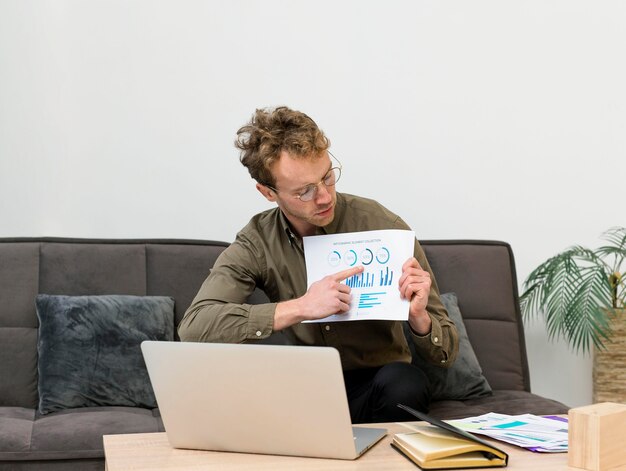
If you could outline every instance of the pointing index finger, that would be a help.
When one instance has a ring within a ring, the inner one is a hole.
[[[364,267],[362,266],[358,266],[348,269],[344,270],[340,272],[338,272],[333,275],[332,276],[335,281],[340,282],[346,279],[363,271]]]

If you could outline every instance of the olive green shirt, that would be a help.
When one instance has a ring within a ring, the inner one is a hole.
[[[278,207],[256,215],[237,235],[236,239],[219,257],[178,327],[181,340],[232,343],[240,343],[267,338],[273,331],[275,304],[303,296],[307,290],[306,270],[302,240],[293,233],[287,220]],[[344,370],[380,366],[394,361],[411,362],[411,354],[400,321],[369,320],[339,322],[299,323],[282,331],[295,345],[331,346],[338,349]],[[427,308],[432,321],[432,331],[426,336],[412,335],[418,354],[431,363],[446,367],[452,365],[458,350],[458,335],[441,302],[437,285],[422,248],[415,240],[414,255],[422,267],[432,275],[432,285]],[[328,234],[387,229],[410,229],[404,221],[375,201],[338,192],[334,220],[327,226],[318,228],[317,234]],[[264,291],[272,303],[256,305],[247,304],[246,300],[257,286]]]

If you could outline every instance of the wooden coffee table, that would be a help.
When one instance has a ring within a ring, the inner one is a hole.
[[[318,471],[327,470],[365,470],[369,471],[406,470],[416,471],[420,469],[389,445],[393,434],[407,431],[402,425],[394,423],[361,425],[365,427],[387,427],[388,435],[358,459],[353,461],[236,453],[175,449],[170,446],[165,433],[146,433],[103,436],[107,471],[136,470],[150,470],[154,471],[179,469],[208,470],[269,470],[273,471],[292,470]],[[558,471],[565,470],[579,470],[567,466],[567,453],[535,453],[494,440],[494,444],[509,454],[508,470]],[[626,466],[615,470],[626,470]]]

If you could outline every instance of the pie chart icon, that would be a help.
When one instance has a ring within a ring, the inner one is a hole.
[[[388,249],[384,247],[382,247],[376,251],[376,259],[380,264],[384,264],[388,262],[390,257],[390,254]]]

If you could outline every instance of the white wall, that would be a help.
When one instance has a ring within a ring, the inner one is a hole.
[[[232,145],[236,129],[248,119],[255,107],[284,104],[309,113],[328,134],[345,169],[339,190],[376,198],[406,219],[420,238],[474,238],[508,240],[516,253],[520,282],[540,261],[575,243],[598,246],[598,236],[611,226],[625,225],[623,209],[626,137],[626,2],[593,0],[457,1],[371,0],[261,1],[89,0],[0,0],[0,236],[171,237],[231,240],[253,213],[269,207],[255,190]],[[590,358],[572,355],[565,346],[548,342],[540,321],[526,328],[533,390],[575,406],[591,402]]]

